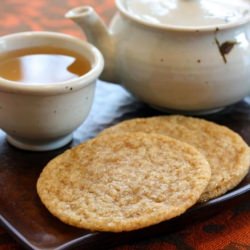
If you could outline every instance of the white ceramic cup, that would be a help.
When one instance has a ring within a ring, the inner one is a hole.
[[[88,59],[91,64],[91,70],[82,76],[71,80],[59,83],[43,84],[29,84],[13,82],[0,77],[0,127],[7,135],[7,140],[13,145],[22,149],[36,151],[43,151],[56,149],[65,145],[72,140],[72,133],[86,118],[92,106],[95,89],[96,80],[102,72],[104,65],[103,57],[99,51],[91,45],[79,39],[64,34],[51,32],[23,32],[1,37],[0,40],[0,53],[31,47],[44,46],[55,46],[58,48],[64,48],[71,50]]]

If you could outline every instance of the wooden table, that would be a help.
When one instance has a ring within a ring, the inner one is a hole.
[[[132,243],[122,244],[117,243],[116,250],[149,249],[153,250],[166,249],[172,250],[176,249],[180,250],[203,249],[213,250],[217,249],[232,250],[250,250],[250,196],[243,201],[238,202],[228,207],[223,209],[218,213],[210,218],[183,225],[179,230],[169,233],[163,233],[160,235],[155,235],[152,238],[148,237],[142,240],[133,239]],[[99,14],[108,22],[115,10],[114,1],[109,0],[34,0],[0,0],[0,34],[4,35],[16,32],[36,30],[57,31],[77,36],[84,39],[84,35],[77,26],[70,21],[64,18],[65,12],[70,9],[82,5],[90,5],[94,6]],[[0,228],[0,250],[19,250],[24,248],[18,243],[2,228]],[[136,100],[136,104],[140,106],[148,115],[156,113]],[[101,245],[99,249],[103,249],[106,247]],[[117,87],[118,92],[122,90]],[[124,95],[129,96],[129,93],[123,94]],[[144,112],[139,115],[143,116]]]

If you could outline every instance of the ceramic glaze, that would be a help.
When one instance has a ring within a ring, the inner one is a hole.
[[[161,25],[164,26],[168,25],[181,26],[192,26],[190,27],[204,26],[219,25],[238,21],[241,19],[245,19],[249,12],[250,7],[249,3],[245,0],[197,0],[126,0],[122,2],[124,2],[124,6],[127,11],[130,15],[148,23]]]
[[[89,41],[102,51],[105,59],[105,67],[100,79],[121,84],[135,96],[142,101],[160,110],[193,114],[203,114],[217,111],[239,101],[250,93],[250,45],[249,41],[250,27],[249,8],[250,0],[170,0],[166,1],[154,0],[116,0],[118,11],[112,20],[108,29],[92,8],[88,6],[79,7],[69,11],[66,16],[76,22],[85,32]]]
[[[249,8],[249,4],[243,0],[235,0],[231,1],[225,0],[171,0],[167,1],[163,0],[124,0],[124,6],[127,11],[132,16],[142,20],[148,23],[152,23],[164,26],[168,25],[185,26],[189,26],[193,27],[202,26],[219,25],[228,23],[238,21],[245,18],[248,13],[245,8]]]

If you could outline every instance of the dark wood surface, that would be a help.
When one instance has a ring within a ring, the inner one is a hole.
[[[59,150],[44,152],[30,152],[17,149],[7,143],[3,131],[0,135],[0,211],[3,226],[15,237],[25,245],[35,249],[67,249],[76,245],[88,249],[98,249],[100,244],[109,247],[128,242],[135,239],[145,239],[149,237],[154,237],[168,233],[172,233],[174,230],[181,229],[186,225],[213,215],[216,213],[221,212],[230,205],[242,200],[248,200],[250,197],[250,175],[233,191],[219,198],[203,204],[194,207],[181,217],[155,226],[134,232],[117,234],[95,233],[70,227],[62,223],[48,212],[41,203],[36,192],[36,181],[42,169],[49,160],[62,152],[67,148],[74,146],[96,135],[104,128],[123,120],[138,117],[145,117],[162,114],[141,103],[120,87],[102,82],[98,82],[95,102],[91,114],[87,120],[74,134],[74,140],[67,146]],[[226,125],[240,133],[250,144],[250,138],[248,120],[248,106],[245,101],[229,108],[223,113],[211,116],[206,118]]]

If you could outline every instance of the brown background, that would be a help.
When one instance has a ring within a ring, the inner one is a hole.
[[[149,239],[124,246],[117,247],[116,250],[149,249],[155,250],[168,249],[170,250],[175,249],[185,250],[198,249],[203,249],[212,250],[216,249],[233,250],[250,250],[250,199],[246,201],[238,204],[224,210],[215,216],[207,220],[198,222],[191,225],[185,225],[184,229],[175,233]],[[64,18],[65,12],[70,9],[82,5],[90,5],[94,6],[99,14],[108,22],[115,11],[115,5],[113,0],[95,0],[89,1],[85,0],[0,0],[0,35],[4,35],[16,32],[36,30],[57,31],[73,35],[84,39],[83,33],[71,21]],[[23,248],[18,244],[0,227],[0,250],[19,250]],[[101,246],[100,249],[105,248]]]

